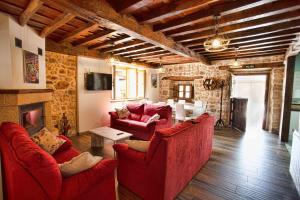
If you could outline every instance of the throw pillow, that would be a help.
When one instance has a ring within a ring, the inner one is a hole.
[[[120,109],[116,108],[115,109],[117,113],[119,118],[122,119],[127,118],[129,115],[130,114],[127,108],[125,107]]]
[[[159,120],[160,116],[161,115],[156,114],[154,115],[148,119],[147,123],[150,123],[156,120]]]
[[[55,151],[59,149],[59,147],[63,145],[63,144],[67,141],[63,139],[58,137],[50,132],[45,126],[43,129],[42,129],[37,133],[32,136],[31,139],[43,149],[47,152],[52,155]]]
[[[94,156],[92,155],[88,152],[84,152],[77,156],[72,158],[71,160],[58,165],[60,169],[62,176],[67,177],[81,172],[91,168],[96,165],[99,161],[103,159],[102,157],[98,156]]]
[[[147,151],[149,147],[150,141],[146,141],[134,140],[125,140],[125,143],[128,144],[128,147],[137,151],[143,152],[147,152]]]

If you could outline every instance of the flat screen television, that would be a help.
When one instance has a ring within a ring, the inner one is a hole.
[[[85,86],[86,90],[112,90],[112,74],[98,73],[86,73],[85,76]]]

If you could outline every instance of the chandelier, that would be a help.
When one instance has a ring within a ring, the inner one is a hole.
[[[206,51],[211,52],[218,52],[223,51],[227,49],[230,42],[224,35],[219,35],[218,30],[219,27],[218,18],[220,16],[216,15],[215,18],[215,34],[214,36],[207,39],[204,43],[204,47]]]

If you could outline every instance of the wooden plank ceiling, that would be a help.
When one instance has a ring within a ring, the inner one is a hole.
[[[300,0],[165,0],[86,0],[0,0],[0,10],[13,16],[23,25],[27,24],[39,32],[41,36],[59,43],[70,43],[75,47],[85,47],[90,50],[96,50],[101,53],[114,55],[134,61],[144,62],[151,65],[192,62],[199,61],[207,64],[214,60],[232,59],[235,55],[235,48],[239,48],[239,58],[285,54],[290,45],[296,40],[300,32]],[[206,52],[202,43],[209,37],[214,35],[214,17],[217,13],[221,15],[219,33],[224,34],[230,39],[230,44],[227,50],[215,53]]]

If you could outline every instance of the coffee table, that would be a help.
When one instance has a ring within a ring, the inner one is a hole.
[[[105,126],[104,127],[100,127],[89,131],[91,134],[91,147],[103,147],[104,145],[104,138],[111,140],[116,144],[119,141],[127,139],[131,136],[132,136],[132,134],[127,132],[122,131]],[[114,155],[115,157],[115,153],[114,151]]]

